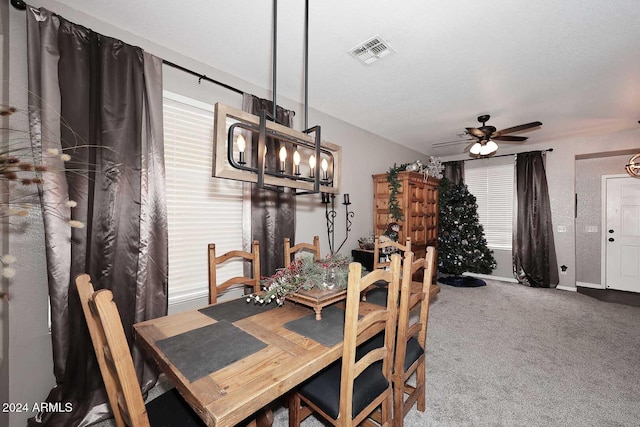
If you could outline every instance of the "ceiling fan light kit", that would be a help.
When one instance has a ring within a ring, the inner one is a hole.
[[[492,140],[487,141],[477,142],[470,148],[470,154],[475,155],[483,156],[487,156],[492,154],[496,152],[499,146]]]

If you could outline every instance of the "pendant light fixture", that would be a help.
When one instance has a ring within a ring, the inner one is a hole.
[[[215,105],[214,159],[213,176],[255,183],[260,188],[280,190],[284,187],[295,189],[294,194],[339,193],[341,174],[341,147],[322,140],[320,126],[308,127],[307,121],[308,111],[308,0],[305,1],[305,57],[304,72],[305,98],[304,102],[305,116],[304,131],[300,132],[282,125],[275,123],[276,105],[277,0],[273,0],[273,61],[272,65],[273,85],[273,111],[269,121],[265,110],[256,116],[219,103]],[[280,148],[273,153],[267,152],[266,139],[272,137]],[[267,165],[267,156],[275,156],[277,161],[273,162],[277,167],[270,169]],[[247,157],[247,152],[258,153]]]

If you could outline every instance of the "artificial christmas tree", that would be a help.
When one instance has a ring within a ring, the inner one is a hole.
[[[472,278],[459,277],[465,272],[472,272],[484,274],[489,274],[496,268],[496,263],[491,251],[487,246],[483,228],[478,219],[476,199],[468,190],[465,184],[454,185],[446,178],[441,181],[439,189],[438,271],[452,276],[440,278],[440,282],[457,286],[480,286],[485,283]]]

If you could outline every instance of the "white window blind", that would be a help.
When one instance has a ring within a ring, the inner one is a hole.
[[[169,304],[208,296],[208,243],[215,243],[217,255],[242,247],[242,186],[240,182],[212,177],[213,134],[214,112],[213,106],[165,91],[163,101],[166,181],[169,249]],[[218,269],[217,279],[221,280],[242,275],[242,262],[231,262]]]
[[[483,227],[488,247],[493,249],[512,250],[513,215],[514,183],[514,164],[509,164],[472,168],[465,168],[465,183],[470,191],[477,199],[479,220]]]

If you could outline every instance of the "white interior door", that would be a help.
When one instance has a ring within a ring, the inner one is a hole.
[[[605,276],[607,288],[635,292],[640,292],[640,179],[629,177],[606,177],[606,226],[604,230],[605,264],[606,272]]]

